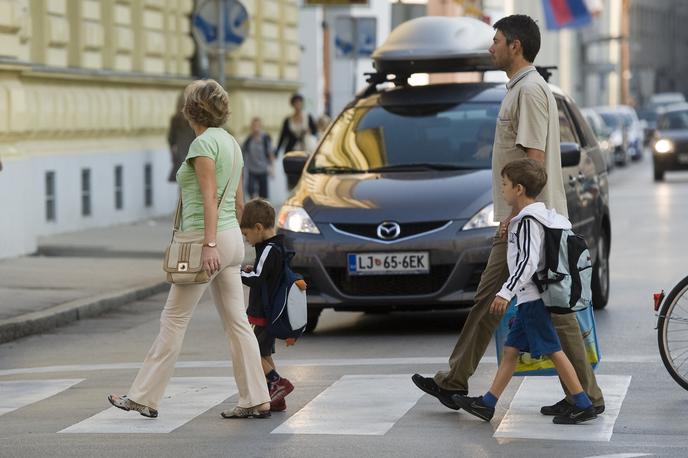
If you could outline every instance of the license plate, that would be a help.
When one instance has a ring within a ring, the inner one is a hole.
[[[354,253],[348,254],[348,271],[350,275],[379,275],[402,274],[425,274],[429,273],[429,252],[397,252],[389,253]]]
[[[678,162],[682,164],[688,164],[688,154],[679,154],[677,158]]]

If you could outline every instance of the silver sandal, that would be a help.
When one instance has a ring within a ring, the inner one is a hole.
[[[113,394],[108,395],[108,400],[113,406],[126,411],[130,411],[132,410],[138,412],[143,416],[150,418],[158,418],[158,411],[152,408],[135,402],[125,396],[121,396]]]
[[[256,407],[246,408],[237,406],[232,409],[221,412],[222,418],[231,419],[258,418],[269,418],[271,414],[270,410],[261,411]]]

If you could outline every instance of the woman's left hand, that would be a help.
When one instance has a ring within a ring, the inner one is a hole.
[[[212,276],[215,272],[219,271],[221,267],[219,255],[218,251],[216,247],[210,247],[204,246],[202,249],[202,267],[204,271],[209,275],[207,276]]]

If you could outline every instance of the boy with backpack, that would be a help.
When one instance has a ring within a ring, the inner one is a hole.
[[[249,301],[247,312],[249,321],[254,327],[254,332],[259,344],[262,365],[266,378],[271,399],[270,411],[284,411],[286,407],[285,397],[295,389],[290,381],[277,373],[272,355],[275,351],[275,336],[270,327],[272,318],[275,316],[271,299],[278,296],[285,277],[288,261],[284,245],[283,235],[276,234],[275,223],[275,211],[271,204],[263,199],[253,199],[245,205],[240,225],[241,231],[248,243],[255,247],[256,253],[255,266],[245,266],[241,273],[242,282],[250,288]],[[287,347],[293,345],[300,332],[295,332],[292,337],[285,337]],[[305,283],[301,284],[295,282],[299,288],[305,289]]]
[[[552,323],[549,310],[570,312],[589,306],[590,256],[587,250],[571,250],[570,245],[583,242],[570,232],[571,224],[568,219],[535,200],[546,184],[547,175],[543,166],[537,161],[525,158],[510,162],[501,170],[502,182],[501,191],[506,201],[518,214],[509,222],[507,258],[510,275],[490,306],[490,313],[503,315],[510,301],[516,296],[517,313],[505,342],[502,360],[489,391],[483,396],[473,397],[457,394],[451,396],[454,402],[469,413],[487,421],[492,419],[498,399],[512,378],[520,352],[529,352],[535,358],[546,355],[551,359],[559,376],[575,401],[575,405],[568,413],[554,417],[553,422],[557,424],[576,424],[596,418],[597,414],[588,396],[584,391],[573,367],[561,348],[558,336]],[[554,294],[548,291],[544,296],[552,303],[544,304],[542,292],[551,286],[552,290],[561,292],[568,288],[568,294]],[[562,248],[565,253],[563,257],[577,257],[565,268],[561,268]],[[561,245],[562,237],[568,238]],[[575,284],[583,287],[571,287]]]

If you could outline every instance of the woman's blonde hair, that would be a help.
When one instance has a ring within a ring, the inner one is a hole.
[[[219,127],[225,124],[229,116],[229,100],[227,92],[215,80],[210,79],[206,80],[198,80],[193,82],[187,86],[184,92],[185,101],[183,109],[183,113],[187,120],[191,121],[199,125],[209,127]]]

